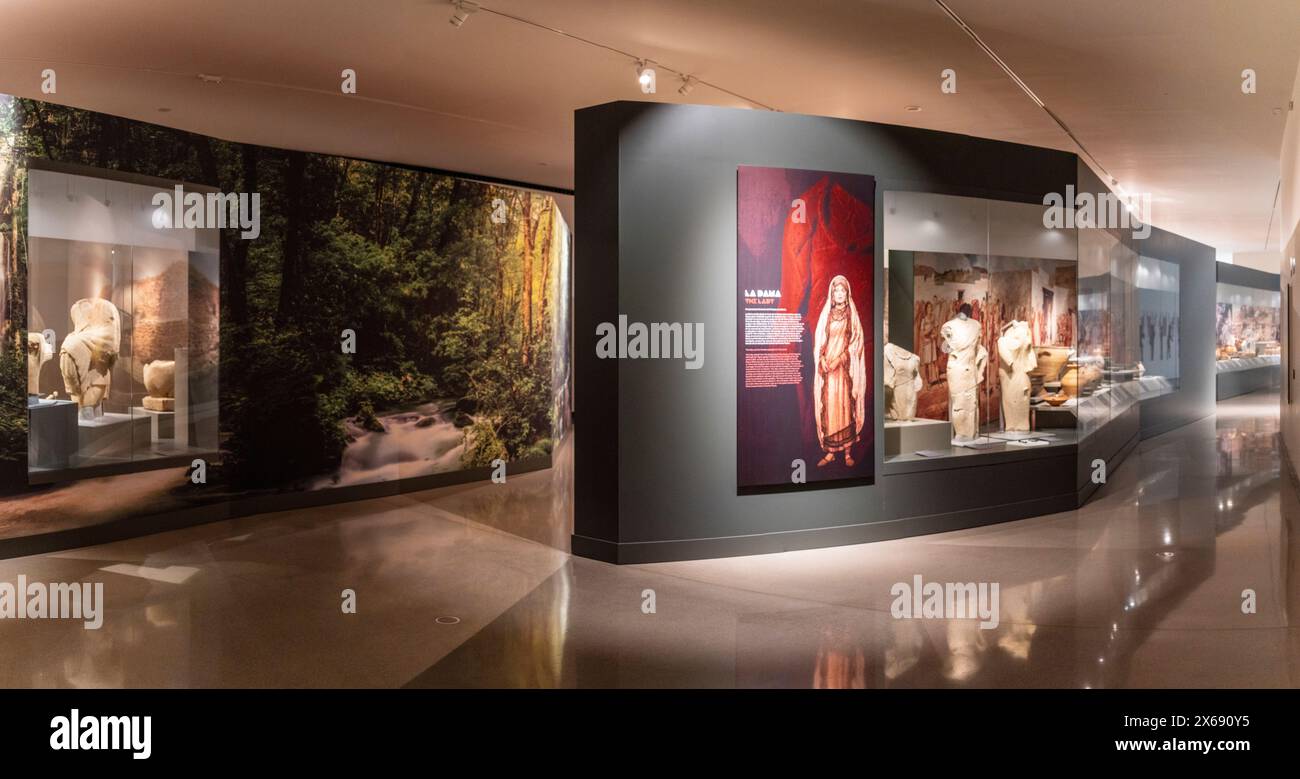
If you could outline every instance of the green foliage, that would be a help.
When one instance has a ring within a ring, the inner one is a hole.
[[[346,443],[342,422],[350,417],[375,430],[379,415],[439,399],[460,401],[475,422],[467,429],[467,466],[548,451],[550,444],[551,385],[548,281],[557,210],[551,198],[512,189],[348,159],[242,146],[169,129],[36,101],[16,100],[11,120],[19,153],[217,187],[226,192],[260,192],[261,237],[245,242],[228,229],[222,237],[220,392],[225,476],[233,487],[284,487],[336,468]],[[11,450],[10,434],[24,440],[25,412],[11,418],[6,404],[0,408],[0,457]],[[0,374],[5,399],[26,379],[20,356],[12,385],[8,362]],[[356,333],[356,354],[342,354],[339,341],[344,328]],[[494,202],[506,203],[506,222],[492,222]]]
[[[304,475],[324,472],[338,465],[345,442],[339,407],[326,402],[329,377],[323,373],[320,357],[302,346],[306,340],[300,330],[290,329],[261,331],[240,351],[239,370],[251,391],[229,395],[222,421],[229,425],[230,435],[223,469],[234,483],[252,487],[288,485]],[[341,365],[335,364],[333,373],[341,373]]]
[[[466,467],[490,465],[494,458],[514,459],[533,453],[532,447],[543,439],[549,441],[550,415],[549,360],[539,360],[531,364],[523,364],[519,352],[501,351],[474,367],[471,373],[471,391],[469,395],[477,409],[469,440],[471,444],[464,457]]]
[[[332,393],[335,404],[342,409],[345,416],[364,414],[367,410],[370,415],[409,407],[436,399],[436,383],[432,377],[418,373],[410,363],[404,363],[396,373],[382,371],[366,372],[348,370],[338,388]]]
[[[26,319],[26,258],[25,253],[26,211],[24,154],[17,141],[17,132],[22,123],[21,102],[0,95],[0,493],[16,491],[26,485],[27,430]]]
[[[452,395],[463,396],[469,394],[471,383],[471,373],[482,366],[487,361],[491,342],[491,327],[484,312],[472,310],[462,310],[431,323],[428,337],[432,345],[432,353],[443,366],[442,378]]]
[[[26,391],[27,382],[25,352],[13,345],[7,345],[0,349],[0,388],[3,392],[0,396],[0,462],[19,463],[25,464],[27,445]]]

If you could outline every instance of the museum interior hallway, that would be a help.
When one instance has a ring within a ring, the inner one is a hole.
[[[511,478],[507,485],[473,484],[397,497],[245,518],[84,549],[0,561],[0,580],[103,581],[107,607],[102,629],[85,631],[79,621],[7,620],[0,624],[0,687],[410,686],[415,687],[808,687],[1288,687],[1300,684],[1300,540],[1292,531],[1300,510],[1295,484],[1280,474],[1277,395],[1258,393],[1223,402],[1214,416],[1144,442],[1084,509],[957,532],[871,544],[752,557],[618,567],[568,555],[571,441],[561,448],[558,468]],[[982,631],[975,620],[894,619],[891,587],[919,575],[928,582],[998,582],[1001,594],[998,626]],[[341,614],[341,591],[356,592],[357,614]],[[1245,590],[1253,591],[1253,609],[1242,607]],[[653,590],[654,614],[642,612]]]

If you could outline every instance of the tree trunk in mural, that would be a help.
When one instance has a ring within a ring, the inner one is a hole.
[[[400,236],[405,236],[409,235],[410,226],[415,214],[418,210],[426,184],[427,174],[423,173],[418,173],[416,183],[412,190],[400,231]]]
[[[249,241],[241,239],[231,229],[229,240],[231,245],[223,266],[227,270],[225,291],[230,321],[236,332],[246,326],[249,320],[247,298]],[[240,157],[242,168],[242,191],[250,194],[258,191],[258,164],[259,156],[258,147],[250,145],[242,145]]]
[[[18,329],[11,320],[11,306],[14,302],[12,280],[17,276],[17,260],[15,248],[11,248],[12,237],[18,236],[16,214],[18,205],[17,200],[17,189],[14,178],[16,172],[14,164],[8,156],[0,155],[0,268],[4,269],[0,277],[0,343],[0,349],[6,348],[11,336],[17,333]]]
[[[380,168],[376,173],[374,183],[374,198],[372,220],[375,241],[382,247],[387,243],[387,232],[385,224],[385,216],[384,203],[388,173],[387,168]]]
[[[506,202],[505,220],[497,225],[493,235],[496,250],[495,254],[496,286],[497,294],[493,296],[490,314],[498,332],[504,332],[507,306],[505,304],[506,291],[505,270],[505,262],[506,252],[512,235],[510,227],[514,220],[518,204],[518,194],[512,194]],[[490,203],[493,217],[497,216],[496,203]]]
[[[541,318],[543,322],[548,322],[548,316],[550,297],[551,250],[554,237],[556,214],[555,208],[552,204],[545,211],[547,229],[541,252],[543,267],[541,286],[542,290],[542,299]]]
[[[531,347],[533,331],[532,309],[533,293],[533,259],[537,229],[540,219],[533,221],[533,198],[530,192],[523,196],[524,204],[524,211],[521,224],[524,234],[524,265],[523,269],[525,320],[523,358],[524,365],[531,362]]]
[[[303,266],[302,245],[305,198],[304,185],[306,157],[302,152],[292,151],[288,153],[288,162],[285,178],[285,199],[286,221],[283,243],[283,252],[281,268],[280,293],[276,322],[279,326],[283,326],[293,319],[301,290]]]
[[[44,147],[43,152],[51,159],[58,159],[61,157],[55,144],[57,137],[53,132],[51,128],[43,107],[38,105],[31,111],[36,117],[40,130],[40,136]]]

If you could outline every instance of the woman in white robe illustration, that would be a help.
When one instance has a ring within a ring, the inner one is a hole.
[[[814,407],[818,443],[826,454],[818,463],[818,467],[826,466],[834,460],[837,453],[843,452],[845,466],[855,466],[850,449],[857,441],[864,423],[866,388],[866,377],[863,328],[851,294],[849,282],[843,275],[837,275],[831,280],[826,301],[817,324],[814,355],[815,367]]]

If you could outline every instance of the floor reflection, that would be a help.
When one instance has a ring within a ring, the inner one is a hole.
[[[1253,395],[1220,404],[1218,415],[1144,442],[1088,504],[1077,511],[913,539],[764,556],[617,567],[568,555],[571,514],[571,445],[560,446],[556,469],[512,477],[507,485],[464,485],[423,493],[224,522],[86,549],[0,562],[0,580],[103,581],[108,602],[103,630],[85,632],[77,622],[0,620],[0,687],[410,686],[415,687],[734,687],[903,688],[934,687],[1280,687],[1300,683],[1297,581],[1300,496],[1281,463],[1275,395]],[[997,628],[981,631],[975,619],[894,619],[891,587],[918,575],[928,582],[997,582],[1000,594]],[[338,596],[345,587],[357,593],[358,614],[342,615]],[[187,576],[153,575],[180,567]]]
[[[1297,555],[1289,525],[1299,515],[1295,484],[1280,478],[1277,424],[1275,395],[1256,395],[1222,404],[1219,415],[1144,443],[1093,502],[1079,511],[949,534],[853,547],[747,558],[614,568],[574,558],[535,591],[462,646],[410,682],[411,686],[527,686],[592,687],[723,686],[853,688],[960,687],[1291,686],[1300,680],[1296,633],[1290,626]],[[1000,581],[1000,624],[981,631],[976,620],[896,620],[889,614],[889,587],[916,572],[930,581]],[[555,657],[557,623],[547,615],[565,613],[561,671],[522,675],[540,653]],[[657,613],[640,613],[641,589],[657,589]],[[1255,592],[1254,610],[1243,609],[1243,591]]]

